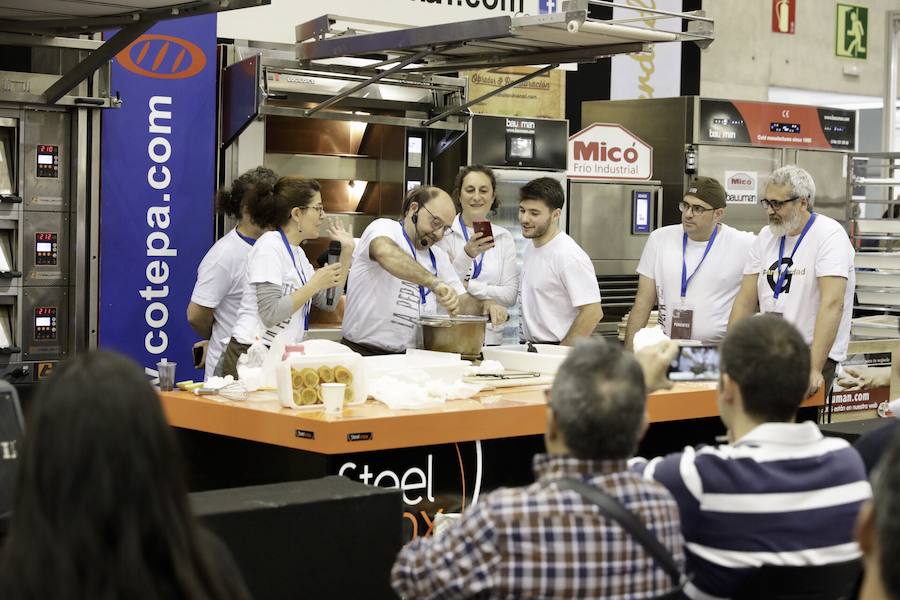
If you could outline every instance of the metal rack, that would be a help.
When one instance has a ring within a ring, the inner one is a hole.
[[[857,337],[898,337],[898,324],[900,320],[900,218],[900,153],[854,153],[847,156],[847,204],[846,215],[850,228],[849,234],[855,249],[856,295],[852,333]]]
[[[483,96],[448,106],[443,111],[420,120],[416,126],[432,127],[492,96],[538,76],[564,63],[593,62],[612,55],[647,51],[653,43],[693,41],[704,47],[713,41],[713,21],[699,12],[673,12],[634,8],[624,4],[599,0],[574,0],[563,3],[563,12],[526,16],[502,16],[422,27],[406,27],[327,14],[296,26],[295,62],[267,60],[263,67],[302,70],[344,75],[358,79],[353,84],[313,106],[304,108],[302,116],[312,117],[375,83],[429,84],[436,74],[452,74],[471,69],[534,65],[542,67],[537,71],[517,78]],[[659,20],[674,19],[687,24],[686,31],[668,31],[631,25],[638,17],[609,20],[591,19],[588,15],[591,4],[659,15]]]

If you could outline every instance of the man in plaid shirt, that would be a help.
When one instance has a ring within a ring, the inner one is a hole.
[[[671,553],[680,568],[685,560],[677,504],[663,487],[627,470],[626,461],[634,452],[646,427],[645,412],[646,385],[640,365],[633,356],[604,341],[581,341],[558,370],[549,398],[545,439],[547,453],[534,457],[535,483],[527,487],[498,489],[471,508],[442,535],[415,539],[400,551],[391,574],[394,590],[403,598],[468,598],[475,596],[506,598],[567,598],[652,599],[672,591],[672,581],[639,543],[616,522],[602,516],[596,506],[574,491],[558,489],[559,479],[578,478],[605,491],[634,513]],[[647,376],[654,381],[665,378],[665,370],[674,353],[671,346],[649,357]]]

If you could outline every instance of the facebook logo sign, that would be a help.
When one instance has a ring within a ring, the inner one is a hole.
[[[560,5],[563,0],[539,0],[539,13],[542,14],[552,13],[556,12],[560,9]]]

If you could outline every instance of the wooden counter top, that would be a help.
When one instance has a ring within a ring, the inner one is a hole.
[[[340,416],[326,415],[323,410],[298,410],[282,408],[276,401],[252,401],[234,402],[198,396],[180,391],[160,393],[166,417],[172,426],[325,454],[340,454],[543,434],[546,420],[543,386],[524,386],[483,392],[472,399],[451,401],[438,408],[395,411],[378,402],[372,401],[345,409]],[[654,393],[647,399],[651,423],[717,416],[715,383],[681,383],[672,390]],[[820,392],[804,402],[803,406],[823,405],[823,396]]]

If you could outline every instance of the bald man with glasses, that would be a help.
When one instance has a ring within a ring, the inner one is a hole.
[[[815,184],[810,174],[799,166],[789,165],[775,170],[761,202],[767,212],[768,224],[760,231],[744,270],[744,277],[729,320],[729,326],[756,312],[773,313],[781,316],[797,327],[810,347],[812,361],[808,394],[813,395],[820,387],[829,392],[837,365],[846,358],[850,334],[850,325],[855,287],[854,250],[842,225],[833,219],[813,211]]]
[[[671,338],[697,340],[715,345],[724,337],[732,304],[740,287],[744,266],[755,235],[729,227],[721,222],[725,214],[726,192],[718,181],[709,177],[696,177],[679,205],[682,216],[681,224],[663,227],[652,232],[647,241],[638,266],[639,286],[635,302],[628,319],[625,341],[626,348],[631,349],[635,332],[644,327],[654,304],[659,306],[659,323]]]
[[[342,343],[363,355],[402,353],[422,345],[420,317],[442,313],[457,314],[486,314],[494,303],[490,301],[480,301],[468,295],[457,275],[446,252],[436,245],[450,229],[455,213],[454,203],[446,192],[434,186],[420,186],[410,191],[403,202],[403,217],[399,220],[377,219],[367,227],[356,247],[348,277],[345,310],[342,323]]]

